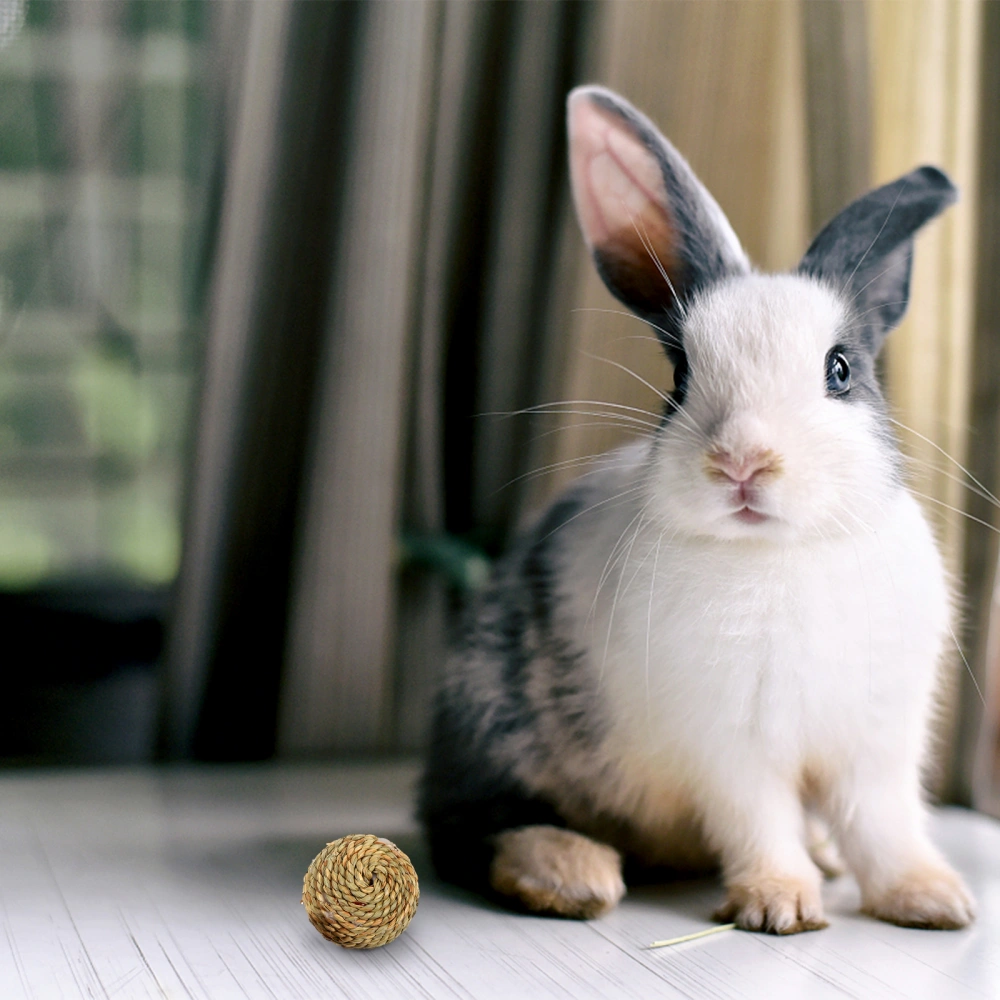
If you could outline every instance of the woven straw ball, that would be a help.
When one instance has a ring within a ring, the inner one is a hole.
[[[388,840],[371,835],[358,834],[332,841],[313,859],[304,878],[302,900],[310,921],[323,936],[347,948],[375,948],[391,942],[404,930],[414,915],[419,899],[417,875],[408,856]]]

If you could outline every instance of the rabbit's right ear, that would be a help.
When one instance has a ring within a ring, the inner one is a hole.
[[[617,298],[658,328],[665,347],[679,349],[679,323],[686,303],[697,290],[723,278],[749,272],[749,262],[724,214],[683,158],[646,117],[613,92],[593,85],[574,89],[568,97],[568,127],[572,188],[580,225],[602,279]]]

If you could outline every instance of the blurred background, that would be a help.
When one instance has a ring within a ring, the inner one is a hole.
[[[910,316],[890,340],[882,368],[912,475],[965,596],[939,727],[940,763],[930,780],[941,797],[1000,813],[1000,592],[995,589],[1000,471],[1000,115],[1000,5],[968,0],[771,0],[632,0],[303,2],[288,0],[0,0],[0,620],[6,693],[0,700],[0,762],[10,766],[415,753],[423,744],[431,694],[458,611],[512,533],[592,455],[629,437],[605,403],[650,407],[670,384],[670,367],[640,322],[620,314],[591,268],[572,216],[565,165],[564,98],[575,83],[597,81],[619,90],[662,126],[720,202],[755,262],[766,270],[793,267],[818,227],[853,197],[926,161],[946,168],[962,189],[962,203],[919,239]]]

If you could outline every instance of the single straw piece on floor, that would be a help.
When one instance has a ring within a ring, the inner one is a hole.
[[[348,836],[329,843],[312,861],[304,878],[302,901],[311,922],[323,936],[343,947],[369,949],[386,945],[401,934],[414,915],[419,899],[418,878],[409,857],[390,841],[369,834]]]
[[[705,930],[670,939],[652,942],[648,947],[651,948],[659,948],[683,943],[736,928],[736,923],[730,923],[709,928]]]

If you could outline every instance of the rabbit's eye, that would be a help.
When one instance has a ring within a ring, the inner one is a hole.
[[[835,348],[827,355],[826,376],[827,391],[833,395],[842,395],[850,389],[851,379],[849,362],[842,352]]]

